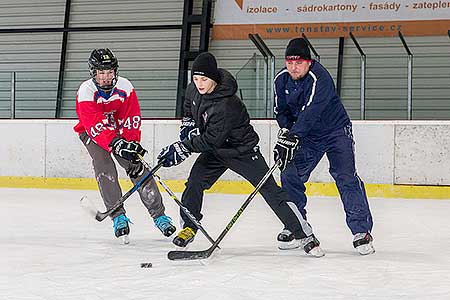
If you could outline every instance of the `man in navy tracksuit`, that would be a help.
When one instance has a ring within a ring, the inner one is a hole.
[[[373,225],[372,218],[363,182],[356,173],[352,125],[348,115],[339,97],[336,93],[333,79],[327,70],[318,62],[311,59],[311,55],[306,41],[300,37],[290,41],[286,49],[286,67],[281,70],[275,78],[275,98],[274,109],[280,129],[274,151],[275,160],[281,158],[283,162],[280,168],[282,186],[288,193],[298,208],[298,212],[306,219],[306,213],[305,206],[307,201],[304,184],[325,153],[330,163],[329,171],[335,181],[341,197],[346,215],[346,222],[354,236],[353,244],[360,254],[364,255],[373,253],[372,237],[370,233]],[[278,235],[279,244],[292,243],[293,237],[289,230],[285,229]]]

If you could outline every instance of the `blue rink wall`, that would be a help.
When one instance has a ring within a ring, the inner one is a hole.
[[[355,148],[358,173],[365,183],[369,197],[421,198],[450,199],[450,121],[353,121]],[[89,155],[73,130],[76,120],[0,120],[0,127],[3,137],[0,146],[0,187],[19,187],[65,189],[97,189]],[[178,139],[179,120],[144,120],[142,126],[142,144],[148,151],[146,158],[150,164],[154,164],[160,148]],[[309,195],[334,196],[338,194],[332,179],[328,172],[328,162],[325,156],[311,176],[307,191]],[[256,120],[251,122],[260,136],[261,150],[269,164],[273,163],[272,150],[278,128],[274,120]],[[159,174],[175,192],[181,192],[196,155],[194,155],[181,165],[167,169],[160,170]],[[215,192],[237,194],[245,194],[251,192],[251,187],[240,176],[228,171],[210,191]],[[122,180],[123,187],[127,189],[131,186],[126,177],[124,171],[120,169],[119,173]],[[274,175],[279,180],[279,172]]]

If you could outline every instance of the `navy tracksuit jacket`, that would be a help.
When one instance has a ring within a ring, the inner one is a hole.
[[[336,93],[334,83],[330,74],[319,62],[313,61],[309,71],[304,77],[298,80],[293,80],[285,67],[280,71],[274,79],[275,89],[275,98],[274,109],[279,127],[288,129],[300,138],[300,147],[295,153],[294,159],[288,165],[281,175],[282,184],[296,205],[300,213],[306,220],[306,213],[305,206],[307,201],[304,184],[323,156],[327,155],[330,165],[329,171],[335,181],[341,197],[346,215],[346,222],[353,234],[363,232],[371,232],[373,224],[372,219],[363,182],[356,173],[353,136],[351,123],[347,113],[339,97]]]

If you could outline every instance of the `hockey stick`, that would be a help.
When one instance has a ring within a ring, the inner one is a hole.
[[[162,163],[158,163],[155,167],[150,170],[150,172],[139,181],[125,194],[118,200],[114,206],[104,212],[97,211],[95,215],[95,219],[100,222],[102,221],[108,216],[121,206],[132,194],[142,186],[152,179],[153,174],[156,173],[157,170],[162,167]]]
[[[160,176],[155,173],[153,176],[158,182],[166,191],[175,202],[180,208],[183,213],[190,219],[205,236],[213,245],[215,242],[207,232],[202,225],[195,217],[182,203],[176,196],[170,188],[164,183],[160,177]],[[142,163],[143,163],[146,168],[150,168],[149,164],[144,160],[142,156],[138,155],[138,157]]]
[[[168,251],[168,260],[188,260],[205,259],[211,256],[211,255],[229,231],[246,208],[250,203],[261,188],[276,169],[282,161],[278,160],[267,172],[257,185],[253,191],[248,197],[230,221],[217,239],[210,248],[200,251]]]

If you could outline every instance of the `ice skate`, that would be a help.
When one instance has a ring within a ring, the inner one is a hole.
[[[278,248],[281,250],[288,250],[297,248],[302,247],[306,254],[316,257],[321,257],[325,255],[324,251],[320,248],[320,243],[317,238],[313,235],[302,239],[296,239],[291,231],[285,228],[277,237],[278,243]]]
[[[193,229],[189,227],[184,227],[173,240],[173,242],[176,246],[181,247],[185,247],[194,240],[195,235],[196,233]]]
[[[354,235],[353,244],[354,248],[362,255],[367,255],[371,254],[375,252],[375,250],[372,244],[373,238],[370,234],[371,233],[358,233]]]
[[[300,240],[304,250],[306,254],[315,257],[322,257],[326,254],[320,246],[320,243],[313,233],[311,236],[301,239]]]
[[[278,248],[281,250],[287,250],[299,248],[301,244],[300,240],[296,240],[294,237],[293,233],[289,230],[288,229],[284,229],[278,234],[277,238],[278,244]]]
[[[155,218],[154,221],[155,226],[162,232],[164,236],[169,237],[176,231],[176,227],[171,223],[171,218],[165,215],[162,215],[162,216]]]
[[[124,244],[128,244],[129,242],[129,238],[128,236],[130,231],[129,228],[128,222],[130,221],[124,214],[120,214],[113,219],[113,226],[116,238],[121,238]]]

